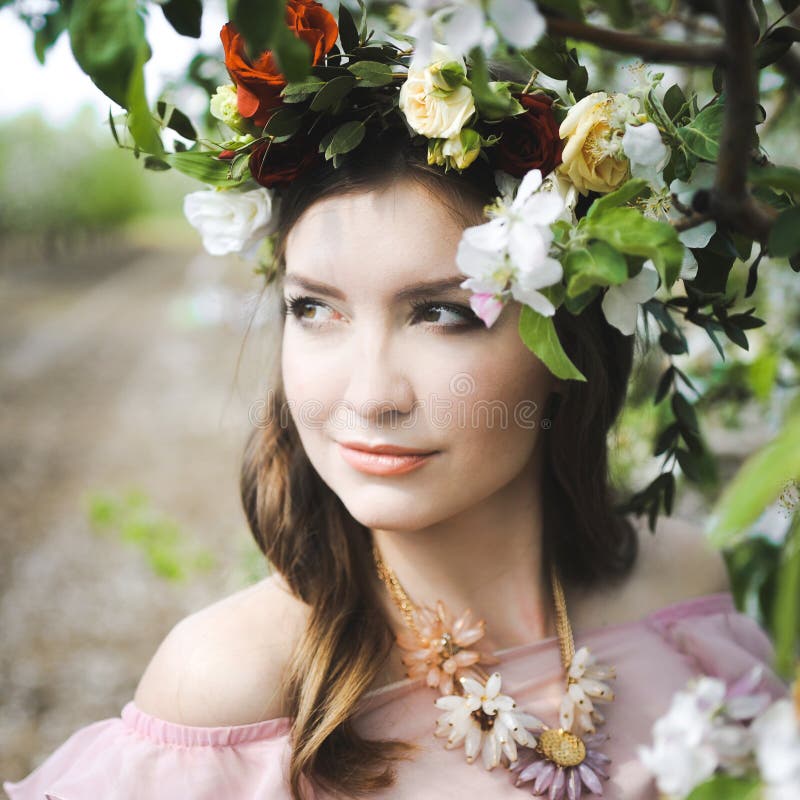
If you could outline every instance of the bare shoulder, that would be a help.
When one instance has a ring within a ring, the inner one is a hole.
[[[622,583],[589,593],[575,592],[577,629],[588,629],[637,620],[661,608],[684,600],[730,590],[729,578],[723,555],[709,544],[700,524],[678,517],[658,516],[654,533],[649,528],[645,516],[638,518],[632,514],[627,517],[637,531],[639,546],[638,558],[630,574]]]
[[[250,723],[287,715],[281,690],[281,681],[293,649],[305,626],[307,606],[293,596],[281,576],[274,574],[261,581],[222,599],[180,620],[169,632],[156,651],[141,678],[134,697],[137,707],[150,715],[176,723],[195,726],[226,726]]]

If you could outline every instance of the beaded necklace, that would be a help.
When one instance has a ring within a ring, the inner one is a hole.
[[[394,573],[383,561],[374,542],[373,555],[377,572],[402,615],[408,630],[397,633],[397,645],[406,652],[402,659],[409,678],[424,678],[427,685],[440,693],[434,704],[444,711],[435,724],[434,736],[446,738],[446,750],[463,746],[468,764],[479,758],[488,771],[500,765],[510,770],[516,785],[530,790],[535,796],[547,793],[550,800],[578,800],[584,792],[603,794],[600,779],[608,779],[607,767],[611,759],[598,748],[609,736],[595,729],[606,721],[594,704],[614,701],[614,693],[605,681],[617,677],[613,666],[597,663],[585,645],[576,651],[562,586],[554,566],[550,569],[561,661],[567,682],[560,705],[558,727],[550,727],[538,717],[520,710],[512,696],[500,693],[502,678],[497,670],[489,674],[480,666],[500,663],[496,656],[471,647],[485,635],[485,621],[473,622],[469,608],[456,619],[440,600],[434,608],[414,604]]]

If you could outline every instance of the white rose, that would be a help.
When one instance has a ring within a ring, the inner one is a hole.
[[[238,105],[236,87],[232,84],[217,86],[215,94],[210,98],[210,114],[235,130],[239,130],[244,121],[238,110]]]
[[[475,107],[472,93],[469,87],[461,85],[451,91],[437,87],[432,69],[455,60],[444,48],[434,49],[437,60],[421,69],[409,69],[407,78],[401,87],[399,95],[399,106],[413,130],[429,138],[448,138],[456,136],[475,112]]]
[[[214,255],[222,255],[233,252],[239,252],[254,245],[258,241],[274,232],[273,195],[265,186],[260,188],[244,192],[233,190],[206,190],[194,192],[185,196],[183,207],[184,213],[190,223],[200,232],[205,250]]]

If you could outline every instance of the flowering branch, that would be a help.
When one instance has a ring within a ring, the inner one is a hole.
[[[725,47],[715,44],[700,46],[692,44],[685,44],[650,38],[589,25],[559,16],[558,13],[541,6],[540,11],[547,21],[548,32],[554,35],[597,44],[610,51],[640,56],[645,60],[657,63],[692,64],[697,65],[713,65],[725,63],[728,51]]]

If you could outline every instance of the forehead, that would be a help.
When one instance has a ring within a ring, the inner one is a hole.
[[[464,224],[459,224],[440,198],[424,187],[410,180],[393,181],[385,187],[324,198],[308,208],[293,226],[286,240],[286,270],[333,284],[347,292],[359,286],[381,285],[386,289],[400,288],[412,281],[448,276],[457,273],[455,257]]]

